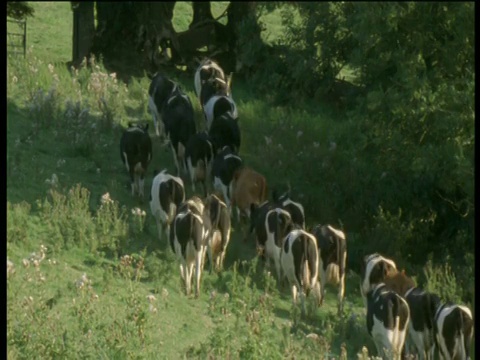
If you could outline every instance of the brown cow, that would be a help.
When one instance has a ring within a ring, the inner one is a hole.
[[[240,223],[240,217],[243,215],[250,219],[250,210],[252,204],[259,205],[267,200],[267,183],[265,177],[251,168],[245,166],[238,169],[234,174],[232,182],[232,191],[231,208],[235,207],[237,210],[237,215],[238,223]]]

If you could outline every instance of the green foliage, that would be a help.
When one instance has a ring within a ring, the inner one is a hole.
[[[427,291],[437,294],[445,302],[462,303],[462,289],[456,278],[455,274],[453,272],[448,260],[444,264],[437,267],[433,267],[431,257],[425,265],[424,272],[426,278],[426,282],[423,288]]]
[[[18,20],[22,20],[28,17],[33,17],[35,13],[35,11],[33,7],[27,2],[21,1],[8,1],[7,4],[7,16]]]
[[[29,245],[28,236],[28,222],[30,214],[31,206],[28,202],[23,202],[16,204],[12,204],[7,200],[7,243],[15,243],[20,242]]]

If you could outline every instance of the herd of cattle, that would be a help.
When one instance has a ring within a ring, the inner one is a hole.
[[[291,286],[294,304],[299,293],[303,315],[305,311],[305,298],[312,292],[319,306],[323,303],[326,283],[338,284],[338,311],[343,312],[347,250],[345,233],[329,225],[317,225],[307,231],[303,206],[291,199],[288,192],[279,196],[274,190],[270,201],[267,194],[267,183],[264,176],[244,164],[239,152],[241,141],[237,108],[231,93],[231,75],[227,78],[220,66],[208,58],[199,65],[194,77],[195,92],[199,100],[205,120],[205,130],[197,132],[192,103],[180,86],[162,74],[154,75],[149,90],[149,108],[152,112],[156,134],[170,144],[177,172],[173,175],[164,170],[160,172],[155,171],[150,194],[150,208],[157,225],[159,240],[165,234],[172,250],[180,262],[180,271],[187,295],[191,294],[192,278],[195,273],[195,297],[199,296],[202,271],[207,253],[211,270],[221,271],[230,238],[233,209],[236,209],[239,228],[243,228],[244,238],[254,235],[258,254],[269,264],[272,260],[277,278],[280,284],[286,279]],[[364,257],[361,287],[361,293],[365,303],[367,328],[375,343],[378,353],[387,358],[399,358],[403,354],[418,354],[419,358],[432,358],[436,346],[442,359],[468,359],[473,332],[472,313],[467,307],[453,304],[441,304],[438,296],[419,289],[404,273],[398,271],[394,261],[377,254]],[[152,142],[148,132],[148,124],[144,126],[130,124],[122,136],[120,146],[121,157],[130,175],[132,195],[144,196],[144,180],[147,168],[152,159]],[[197,182],[202,184],[204,197],[195,195],[186,200],[183,176],[190,179],[193,193]],[[250,223],[247,229],[241,222],[244,217]]]

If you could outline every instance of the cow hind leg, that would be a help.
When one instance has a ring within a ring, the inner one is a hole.
[[[204,252],[201,250],[196,252],[196,259],[195,263],[196,267],[195,271],[196,275],[196,290],[195,297],[197,298],[199,297],[200,289],[201,274],[202,266],[202,260]]]

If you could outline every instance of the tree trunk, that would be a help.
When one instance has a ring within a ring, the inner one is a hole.
[[[73,18],[72,61],[72,66],[78,67],[82,62],[84,58],[89,59],[90,53],[92,47],[95,30],[94,21],[94,2],[86,2],[72,2]]]
[[[198,1],[200,2],[192,2],[193,12],[193,19],[190,25],[189,24],[189,29],[191,29],[205,22],[212,21],[214,20],[213,16],[211,12],[211,7],[210,2]]]
[[[261,36],[261,28],[257,22],[255,10],[256,8],[256,2],[231,2],[228,11],[228,22],[223,35],[223,39],[228,45],[228,56],[225,61],[230,69],[228,72],[233,71],[239,71],[245,66],[249,67],[256,63],[256,59],[251,58],[249,50],[257,45],[264,46]]]

